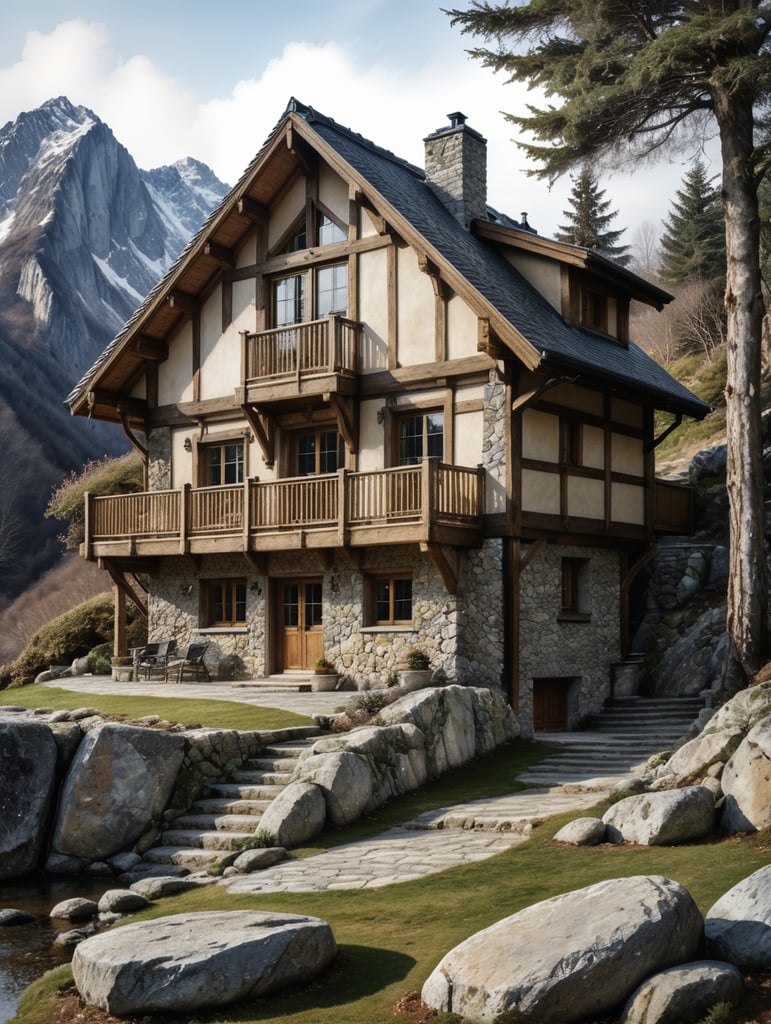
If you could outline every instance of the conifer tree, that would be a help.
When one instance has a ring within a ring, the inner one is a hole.
[[[708,282],[723,287],[726,270],[725,247],[725,232],[720,190],[707,175],[703,161],[697,160],[683,178],[682,186],[676,193],[660,239],[661,255],[661,276],[671,285],[681,285],[695,281]]]
[[[760,0],[520,0],[516,3],[469,0],[468,10],[449,10],[452,23],[494,45],[470,50],[483,65],[545,93],[549,102],[506,117],[536,141],[519,143],[536,165],[536,175],[552,180],[567,171],[604,158],[643,159],[682,139],[684,127],[691,126],[701,141],[705,128],[717,127],[722,161],[721,187],[726,237],[726,285],[725,294],[727,353],[726,417],[730,547],[727,618],[730,647],[725,678],[727,690],[742,685],[760,668],[767,653],[769,632],[763,485],[760,376],[764,309],[760,269],[759,185],[771,165],[771,138],[759,136],[767,121],[771,89],[771,1]]]
[[[584,166],[578,174],[571,177],[573,184],[570,196],[571,209],[563,211],[563,216],[567,218],[567,224],[561,225],[555,235],[556,240],[593,250],[625,266],[629,263],[629,246],[616,244],[626,229],[611,230],[609,226],[618,214],[610,211],[611,201],[604,198],[606,190],[601,190],[597,180],[588,166]]]

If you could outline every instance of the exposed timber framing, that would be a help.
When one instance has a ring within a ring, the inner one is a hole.
[[[243,404],[241,409],[262,451],[264,460],[267,467],[272,467],[275,462],[275,433],[273,419],[269,413],[253,405]]]
[[[457,593],[460,564],[460,554],[456,549],[449,553],[439,544],[428,542],[421,542],[420,550],[430,556],[437,570],[440,574],[448,593],[455,595]]]

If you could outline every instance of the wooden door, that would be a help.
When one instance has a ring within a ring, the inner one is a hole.
[[[571,680],[560,678],[544,678],[533,680],[533,723],[535,731],[564,731],[567,727],[567,702],[568,688]]]
[[[322,605],[322,583],[320,579],[282,580],[278,586],[278,608],[280,628],[279,651],[281,662],[279,669],[283,671],[307,670],[313,667],[317,659],[323,656]]]

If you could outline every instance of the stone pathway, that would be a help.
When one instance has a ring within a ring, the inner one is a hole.
[[[484,799],[424,813],[412,821],[369,840],[353,842],[301,860],[290,860],[258,872],[221,881],[233,893],[301,892],[340,889],[376,888],[416,879],[454,867],[484,860],[526,840],[533,828],[546,819],[566,811],[579,814],[600,801],[618,780],[635,772],[629,765],[622,771],[609,772],[600,742],[585,745],[596,752],[595,770],[585,763],[581,783],[567,778],[563,787],[557,776],[549,776],[548,788],[533,788],[497,798]],[[237,687],[227,683],[116,683],[106,677],[86,677],[74,679],[62,679],[46,684],[89,694],[111,693],[230,700],[262,706],[277,707],[310,717],[333,712],[347,699],[344,693],[297,693]],[[570,744],[586,734],[561,733],[548,735],[549,742]]]

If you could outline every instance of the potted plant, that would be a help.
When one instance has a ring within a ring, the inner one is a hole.
[[[335,690],[338,684],[339,676],[333,665],[327,658],[322,656],[316,660],[311,678],[311,685],[314,692]]]
[[[417,648],[413,648],[407,654],[405,661],[405,667],[398,672],[399,684],[403,689],[409,691],[419,689],[429,685],[432,677],[432,672],[428,655],[423,651]]]

